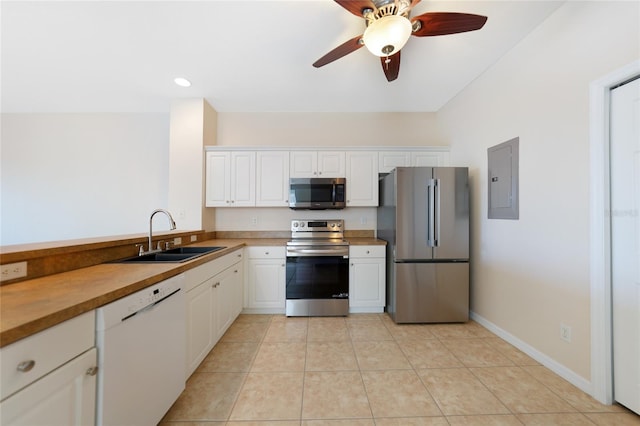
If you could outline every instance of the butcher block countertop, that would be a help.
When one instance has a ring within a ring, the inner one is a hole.
[[[247,238],[245,239],[212,239],[191,244],[193,246],[222,246],[227,248],[181,263],[155,263],[151,264],[131,263],[105,263],[0,286],[0,348],[79,315],[92,310],[183,272],[247,246],[264,246],[285,245],[288,238]],[[355,245],[383,245],[387,242],[373,238],[350,238],[349,243]]]

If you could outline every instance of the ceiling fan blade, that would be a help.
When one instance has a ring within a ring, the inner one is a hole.
[[[392,56],[386,57],[382,57],[380,58],[383,70],[387,79],[389,82],[393,81],[398,77],[400,65],[400,55],[401,51],[399,51]]]
[[[347,55],[348,54],[353,52],[362,47],[364,44],[360,42],[362,34],[351,39],[332,50],[319,59],[312,65],[317,68],[321,67]]]
[[[362,11],[367,8],[370,9],[375,10],[375,6],[371,0],[335,0],[336,4],[337,3],[345,9],[355,15],[359,17],[363,17]]]
[[[419,37],[445,35],[473,31],[482,28],[487,20],[486,16],[472,14],[449,12],[428,12],[411,19],[412,24],[419,20],[421,27],[411,34]]]

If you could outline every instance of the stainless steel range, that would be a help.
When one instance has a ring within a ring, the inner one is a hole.
[[[348,243],[344,239],[344,220],[293,220],[291,224],[291,239],[287,244],[286,279],[286,316],[347,316],[349,311],[349,279],[348,258],[349,248]]]

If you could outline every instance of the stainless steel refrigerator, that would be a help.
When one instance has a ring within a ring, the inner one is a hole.
[[[377,237],[387,241],[387,311],[396,323],[468,322],[469,304],[469,204],[468,169],[460,167],[399,167],[380,180],[379,206],[377,213]]]

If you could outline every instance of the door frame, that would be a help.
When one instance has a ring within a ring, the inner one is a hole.
[[[612,404],[613,398],[612,329],[611,254],[609,157],[610,137],[610,89],[640,74],[640,59],[633,62],[594,81],[590,85],[590,219],[590,258],[591,358],[591,395],[601,403]]]

